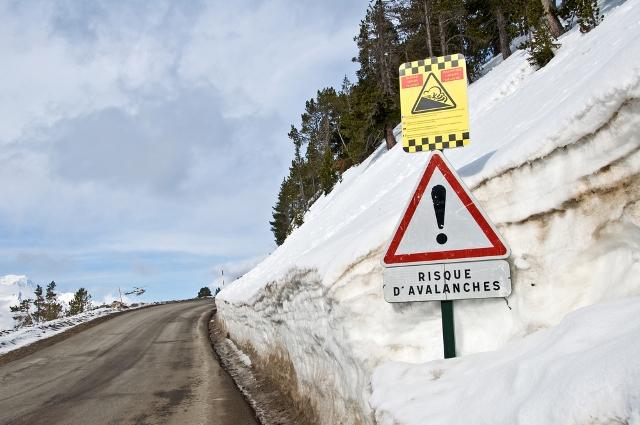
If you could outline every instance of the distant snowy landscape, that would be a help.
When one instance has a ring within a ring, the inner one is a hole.
[[[20,299],[33,298],[36,284],[23,275],[5,275],[0,278],[0,355],[43,339],[65,331],[72,327],[92,320],[96,318],[118,312],[118,308],[103,307],[97,308],[99,303],[93,303],[93,309],[76,315],[39,323],[14,330],[15,323],[9,307],[19,304]],[[63,308],[63,312],[69,308],[69,300],[73,299],[73,293],[60,293],[57,297]],[[130,299],[124,296],[125,303],[131,304]]]
[[[73,327],[100,317],[116,313],[122,310],[115,308],[108,308],[104,307],[91,310],[69,317],[64,317],[57,319],[28,326],[13,330],[0,330],[0,355],[4,354],[10,351],[26,346],[35,342],[55,335],[63,332]]]
[[[0,277],[0,331],[14,328],[14,322],[10,311],[10,307],[18,304],[21,299],[31,297],[35,288],[35,284],[29,280],[25,275],[8,275]]]
[[[536,72],[521,49],[488,71],[486,75],[470,86],[471,145],[444,152],[511,247],[512,293],[507,299],[462,300],[454,302],[458,358],[443,360],[439,302],[388,304],[383,299],[381,258],[386,244],[427,161],[428,154],[406,154],[398,144],[388,152],[383,145],[361,165],[348,170],[330,194],[318,199],[285,243],[247,274],[224,288],[218,297],[219,318],[238,348],[251,355],[250,363],[258,369],[286,365],[294,378],[291,391],[302,400],[310,400],[321,423],[404,424],[640,424],[640,329],[636,319],[640,311],[640,45],[640,0],[631,0],[606,10],[605,21],[586,35],[574,28],[558,40],[562,44],[550,64]]]

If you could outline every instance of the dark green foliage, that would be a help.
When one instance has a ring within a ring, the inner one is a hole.
[[[90,306],[90,302],[91,296],[85,288],[80,288],[74,293],[74,297],[69,303],[69,308],[66,314],[67,316],[71,316],[82,313],[88,310]]]
[[[555,40],[550,31],[547,23],[544,19],[540,19],[536,25],[532,27],[531,38],[526,44],[529,55],[528,61],[532,65],[542,68],[552,60],[555,55],[554,50],[558,48],[560,44],[555,42]]]
[[[586,33],[590,31],[594,28],[601,23],[604,16],[600,14],[600,10],[597,4],[597,0],[578,0],[579,7],[577,15],[578,20],[578,24],[582,33]]]
[[[526,48],[529,54],[528,60],[531,65],[539,68],[543,67],[551,61],[555,55],[554,50],[560,47],[552,33],[541,2],[529,0],[524,2],[521,10],[523,15],[523,24],[529,39],[524,43],[522,47]]]
[[[37,285],[34,291],[34,299],[22,299],[18,305],[10,307],[15,323],[15,328],[26,326],[42,322],[56,319],[61,317],[63,308],[57,297],[55,290],[56,284],[53,280],[46,286],[46,293],[41,286]],[[70,311],[74,311],[74,301],[76,301],[79,293],[83,291],[87,298],[84,306],[87,306],[89,296],[83,288],[76,293],[76,297],[70,302]],[[84,312],[84,307],[77,312]]]
[[[361,23],[359,33],[355,38],[359,53],[353,60],[360,64],[360,68],[356,73],[359,84],[366,84],[369,94],[369,105],[368,124],[377,129],[381,129],[389,149],[395,144],[395,140],[389,136],[389,131],[399,122],[399,90],[397,70],[401,62],[400,57],[400,40],[398,32],[392,20],[397,18],[389,2],[376,0],[371,2]]]
[[[334,154],[330,149],[326,149],[322,157],[322,161],[320,165],[319,172],[320,188],[324,194],[328,194],[331,190],[336,182],[338,178],[338,174],[334,168]]]
[[[271,230],[274,235],[274,238],[277,245],[281,245],[292,231],[295,221],[295,212],[294,207],[296,197],[294,193],[295,191],[295,187],[290,177],[284,179],[281,185],[277,200],[272,212],[273,220],[269,222],[271,226]]]
[[[43,289],[39,284],[34,291],[35,297],[33,303],[35,310],[32,315],[34,323],[38,323],[44,320],[45,314],[45,301],[44,296]]]
[[[197,297],[200,298],[211,297],[212,295],[211,289],[208,287],[202,287],[199,291]]]
[[[29,299],[22,299],[18,305],[14,306],[10,306],[10,310],[13,314],[11,315],[15,322],[14,328],[18,328],[32,325],[34,321],[31,309],[33,300]]]
[[[604,16],[600,14],[600,10],[596,0],[565,0],[558,12],[560,17],[566,21],[573,23],[575,21],[579,26],[580,32],[587,33],[601,23]]]
[[[56,319],[60,317],[63,309],[62,304],[58,302],[57,295],[55,292],[55,288],[56,284],[53,280],[51,283],[47,285],[46,291],[43,317],[45,321],[48,321]]]
[[[342,133],[344,125],[339,118],[347,114],[347,102],[345,93],[337,93],[332,87],[317,92],[317,97],[306,102],[305,111],[302,115],[300,128],[292,126],[288,135],[294,146],[294,157],[289,169],[289,175],[282,181],[276,204],[273,209],[273,220],[269,222],[277,244],[281,245],[294,228],[302,224],[304,214],[312,203],[323,194],[328,194],[339,179],[341,165],[345,167],[345,161],[349,166],[355,163],[350,160],[354,155],[360,157],[359,149],[349,149]]]

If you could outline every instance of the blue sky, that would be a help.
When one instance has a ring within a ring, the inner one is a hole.
[[[291,123],[297,123],[305,101],[326,85],[338,86],[345,74],[351,78],[357,66],[349,60],[357,53],[353,39],[368,2],[363,0],[297,1],[38,1],[0,1],[0,118],[0,274],[24,274],[37,283],[55,280],[64,292],[87,286],[96,299],[115,294],[117,287],[147,286],[146,300],[185,298],[194,295],[199,287],[219,280],[222,266],[228,279],[242,273],[275,248],[268,223],[278,187],[287,170],[293,152],[286,136]]]

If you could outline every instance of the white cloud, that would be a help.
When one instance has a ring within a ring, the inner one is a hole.
[[[292,154],[286,135],[290,123],[297,121],[306,100],[322,87],[340,82],[344,74],[354,72],[350,59],[356,50],[352,39],[365,6],[361,1],[296,2],[274,1],[120,2],[104,1],[88,2],[0,2],[0,54],[3,58],[0,101],[0,235],[7,258],[0,259],[0,273],[26,273],[39,278],[60,280],[72,267],[82,267],[77,255],[133,251],[186,253],[234,259],[251,258],[273,249],[268,222],[275,196]],[[106,280],[110,272],[101,270],[99,275]],[[111,273],[123,279],[121,269]]]
[[[216,265],[213,270],[213,274],[217,276],[214,279],[208,286],[213,289],[231,284],[236,280],[248,272],[252,269],[265,258],[265,255],[260,255],[250,258],[243,259],[241,260],[228,262]]]
[[[351,73],[353,68],[349,63],[354,51],[351,40],[355,33],[357,20],[353,20],[349,25],[339,25],[341,2],[293,2],[281,0],[265,2],[243,0],[220,7],[219,3],[209,4],[195,25],[192,34],[193,42],[189,44],[180,63],[179,72],[187,80],[211,84],[224,94],[228,116],[240,116],[272,110],[275,106],[286,109],[288,116],[300,110],[302,104],[300,100],[314,95],[317,89],[339,82],[345,73]],[[343,70],[336,71],[338,62]]]

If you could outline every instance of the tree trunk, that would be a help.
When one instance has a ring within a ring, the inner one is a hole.
[[[502,55],[503,59],[507,59],[512,53],[510,49],[509,43],[509,39],[506,28],[506,23],[505,19],[504,14],[500,6],[496,6],[494,9],[494,13],[496,18],[499,35],[500,50]]]
[[[438,18],[439,32],[440,41],[441,49],[441,56],[447,55],[447,41],[446,26],[444,18],[441,13]]]
[[[546,18],[552,35],[557,38],[565,31],[557,15],[555,4],[555,0],[541,0],[545,13]]]
[[[428,0],[424,0],[423,4],[424,4],[425,21],[426,29],[426,39],[428,51],[429,56],[432,57],[434,56],[433,51],[431,35],[430,28],[430,23],[428,5]]]
[[[384,94],[392,95],[392,83],[391,81],[392,77],[390,72],[386,55],[382,32],[381,31],[383,24],[384,16],[378,15],[376,30],[376,34],[377,38],[376,43],[376,54],[378,61],[381,65],[380,73],[381,73],[380,77],[382,84],[382,90]]]
[[[396,143],[396,141],[393,132],[393,128],[391,124],[387,123],[385,123],[385,137],[387,149],[390,150]]]

